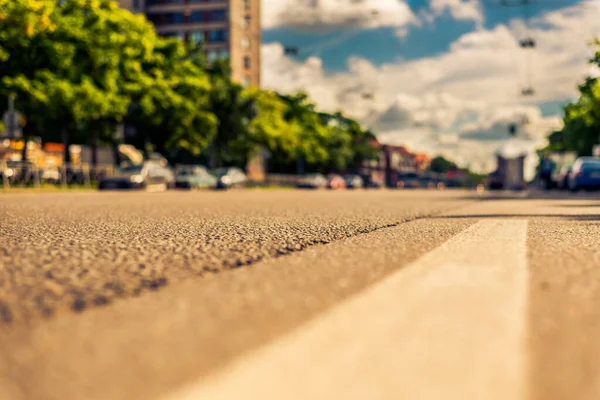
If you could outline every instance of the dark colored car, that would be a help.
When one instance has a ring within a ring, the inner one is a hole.
[[[220,189],[226,189],[233,188],[242,187],[247,183],[247,178],[245,174],[241,169],[234,167],[230,167],[228,168],[222,168],[216,169],[213,173],[217,180],[216,187]]]
[[[363,178],[359,175],[348,175],[346,176],[345,177],[346,187],[350,189],[360,189],[364,187],[364,183]]]
[[[209,173],[205,167],[201,166],[179,166],[175,172],[175,187],[182,189],[190,189],[213,188],[217,187],[217,178]]]
[[[600,189],[600,158],[582,157],[575,162],[569,175],[568,182],[569,189],[572,191],[577,191],[582,189],[587,190],[595,190]]]
[[[405,173],[400,176],[398,181],[397,183],[397,187],[405,189],[410,188],[414,189],[419,188],[421,187],[421,183],[419,177],[417,173]]]
[[[431,189],[443,189],[445,186],[444,180],[441,177],[434,173],[425,173],[419,177],[420,186],[424,188]]]
[[[98,186],[99,190],[119,190],[136,189],[159,190],[166,190],[175,186],[175,181],[173,172],[168,168],[155,161],[147,161],[140,165],[134,165],[120,168],[111,176],[105,178],[100,181]]]
[[[297,186],[298,188],[309,189],[321,189],[327,187],[328,182],[327,178],[323,175],[318,173],[314,173],[306,175],[299,179]]]

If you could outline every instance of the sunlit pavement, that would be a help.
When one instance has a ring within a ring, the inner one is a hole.
[[[322,399],[596,399],[600,398],[600,253],[600,195],[543,193],[477,193],[448,191],[122,193],[16,194],[0,196],[0,399]]]

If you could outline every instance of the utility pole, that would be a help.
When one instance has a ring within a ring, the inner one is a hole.
[[[8,116],[8,136],[12,139],[15,135],[16,126],[15,128],[16,120],[15,122],[14,100],[14,95],[9,95],[8,100],[9,105]]]

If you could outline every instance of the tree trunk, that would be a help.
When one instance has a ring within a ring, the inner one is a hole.
[[[210,168],[214,170],[215,169],[219,167],[220,167],[220,163],[217,150],[214,142],[210,144],[209,148]]]
[[[92,167],[94,171],[96,170],[98,163],[98,135],[94,128],[91,133],[91,161]]]
[[[296,174],[300,175],[304,174],[304,170],[305,166],[304,163],[304,159],[300,156],[299,156],[296,161]]]
[[[27,127],[27,125],[25,125],[22,130],[23,136],[23,143],[24,143],[21,155],[21,161],[24,162],[28,161],[27,156],[27,144],[30,139],[33,135],[32,129]]]
[[[71,156],[69,146],[70,148],[70,136],[68,128],[64,127],[62,129],[62,140],[64,148],[64,154],[63,152],[64,160],[64,164],[67,165],[71,163]]]
[[[24,143],[21,155],[21,160],[22,162],[26,162],[27,160],[27,144],[29,140],[30,137],[28,133],[23,132],[23,139]]]
[[[120,166],[121,162],[121,158],[119,150],[119,144],[114,142],[111,144],[113,155],[113,161],[116,166]]]

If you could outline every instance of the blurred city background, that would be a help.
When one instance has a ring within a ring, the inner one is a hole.
[[[148,188],[258,186],[431,188],[484,187],[492,189],[579,188],[572,166],[579,156],[600,156],[600,112],[598,75],[600,15],[598,2],[561,0],[405,1],[394,0],[336,1],[281,0],[277,1],[240,0],[204,1],[180,0],[0,0],[0,114],[0,175],[3,188],[27,187]]]

